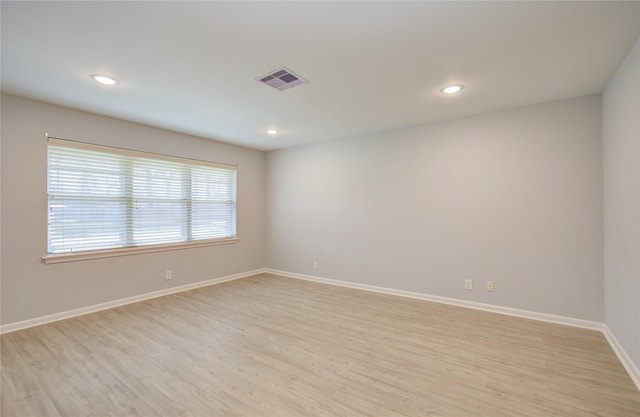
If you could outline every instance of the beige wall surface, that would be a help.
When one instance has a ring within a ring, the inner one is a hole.
[[[640,39],[639,39],[606,87],[603,97],[604,180],[605,278],[605,322],[637,367],[640,368]]]
[[[267,154],[267,267],[280,270],[354,282],[595,321],[603,321],[603,245],[601,96],[592,96],[525,107],[468,118],[271,152]],[[464,291],[464,279],[473,279],[474,291]],[[495,293],[484,290],[487,279],[495,282]],[[311,266],[318,261],[317,271]]]
[[[263,152],[127,122],[7,95],[2,95],[1,156],[2,203],[1,268],[1,324],[7,324],[196,282],[254,270],[264,266],[264,180],[265,156]],[[52,136],[144,151],[226,163],[238,163],[238,198],[237,229],[240,242],[235,244],[46,265],[40,260],[47,250],[47,199],[46,180],[47,158],[45,132]],[[172,281],[164,281],[164,270],[172,270]]]
[[[398,289],[603,322],[602,140],[600,96],[596,95],[344,140],[299,147],[267,153],[252,150],[10,96],[2,96],[2,324],[6,324],[264,267]],[[220,162],[239,163],[238,244],[48,265],[40,261],[46,250],[46,134],[95,143]],[[483,287],[486,280],[494,280],[497,292],[488,294]],[[474,291],[464,291],[463,280],[474,279]],[[173,280],[164,282],[164,270],[173,270]]]

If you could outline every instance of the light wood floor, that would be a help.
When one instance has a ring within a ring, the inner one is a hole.
[[[640,417],[640,394],[601,333],[421,301],[265,275],[260,275],[96,313],[1,336],[2,348],[1,410],[4,417],[51,416],[410,416],[473,417],[583,416]]]

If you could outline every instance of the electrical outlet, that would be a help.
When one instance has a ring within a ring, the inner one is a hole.
[[[465,290],[472,290],[473,288],[473,284],[471,279],[466,279],[464,284],[465,286]]]
[[[165,273],[165,280],[171,280],[172,278],[172,271],[170,270],[166,270]]]
[[[495,290],[494,282],[492,281],[487,281],[486,286],[488,292],[494,292]]]
[[[314,261],[312,265],[314,270],[317,270],[318,268],[318,262],[316,261]]]

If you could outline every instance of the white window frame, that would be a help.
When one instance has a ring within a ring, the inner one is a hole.
[[[184,220],[187,230],[185,240],[177,241],[168,243],[135,245],[127,236],[125,246],[110,248],[68,252],[50,253],[42,257],[44,263],[55,263],[129,255],[190,248],[237,243],[239,241],[237,233],[237,165],[224,164],[138,151],[74,141],[52,137],[48,137],[47,149],[49,153],[49,146],[58,146],[107,153],[116,157],[129,158],[141,158],[149,160],[161,161],[180,164],[191,172],[191,168],[204,167],[216,168],[233,171],[234,197],[233,230],[233,235],[211,239],[206,238],[196,239],[192,238],[191,223],[191,216],[186,216]],[[190,209],[194,201],[191,197],[191,179],[184,178],[189,187],[187,204]],[[48,188],[47,216],[49,216],[50,201],[53,201]],[[50,236],[49,221],[47,221],[47,246],[49,249]],[[132,222],[132,213],[126,213],[125,222]],[[47,182],[51,171],[48,166],[47,171]],[[127,199],[134,199],[134,196],[127,194]]]

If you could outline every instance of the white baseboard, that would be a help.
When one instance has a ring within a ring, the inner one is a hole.
[[[265,272],[286,277],[294,278],[339,286],[399,296],[435,302],[496,313],[564,325],[602,331],[604,324],[599,322],[585,320],[568,317],[549,314],[530,311],[481,303],[457,299],[389,288],[324,278],[308,275],[270,269],[266,269]]]
[[[203,287],[217,284],[251,276],[265,272],[264,268],[251,271],[245,272],[207,280],[147,293],[107,302],[44,316],[4,325],[0,326],[0,334],[8,333],[61,320],[92,313],[137,302]]]
[[[631,378],[640,391],[640,369],[636,366],[620,343],[610,329],[605,323],[602,329],[603,333],[607,340]]]
[[[640,391],[640,371],[631,359],[605,323],[596,322],[562,316],[517,309],[462,300],[388,288],[331,279],[266,268],[263,272],[277,275],[327,284],[375,292],[435,302],[496,313],[558,324],[601,331],[638,389]]]

